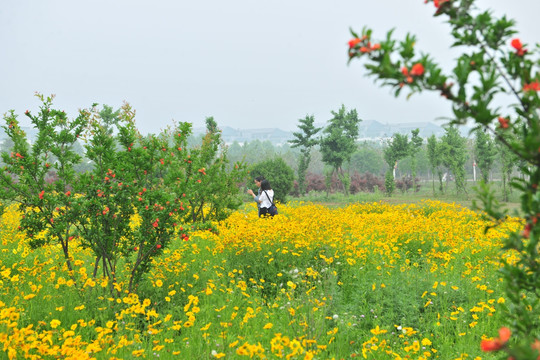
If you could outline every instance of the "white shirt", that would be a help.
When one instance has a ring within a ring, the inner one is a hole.
[[[259,196],[259,200],[261,200],[260,205],[261,208],[266,207],[264,208],[269,208],[271,207],[274,196],[274,191],[272,190],[261,190],[261,194]]]

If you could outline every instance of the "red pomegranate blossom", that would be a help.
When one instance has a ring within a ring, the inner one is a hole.
[[[451,1],[449,0],[433,0],[434,4],[434,6],[438,9],[446,2]]]
[[[410,72],[410,75],[415,76],[420,76],[424,74],[425,70],[424,66],[420,63],[417,63],[413,65]]]
[[[509,126],[509,120],[503,117],[499,117],[498,119],[500,127],[503,129],[507,129]]]
[[[499,336],[500,337],[489,340],[482,340],[481,345],[481,347],[482,351],[487,352],[495,351],[499,350],[505,346],[505,345],[508,341],[511,335],[511,330],[506,327],[502,327],[499,331]]]
[[[535,81],[530,83],[523,86],[523,90],[524,92],[531,91],[540,91],[540,84],[538,80]]]
[[[519,38],[515,38],[511,40],[511,45],[515,50],[516,48],[516,54],[519,56],[523,56],[527,51],[527,49],[524,49],[522,44]]]
[[[351,39],[348,43],[349,45],[349,49],[350,47],[351,49],[357,45],[357,44],[361,42],[361,39],[357,38],[353,38],[355,39]]]

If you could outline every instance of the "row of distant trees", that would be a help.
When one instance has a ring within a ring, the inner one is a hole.
[[[495,179],[502,182],[504,199],[508,199],[509,190],[508,183],[517,170],[519,161],[507,148],[496,142],[491,134],[482,129],[475,129],[465,138],[454,125],[445,128],[445,134],[439,138],[433,135],[428,138],[419,137],[419,129],[412,130],[410,134],[395,133],[388,140],[356,142],[359,120],[356,110],[348,110],[343,106],[337,111],[331,111],[332,117],[325,128],[314,127],[315,120],[312,114],[298,120],[298,130],[289,144],[274,145],[268,141],[254,141],[242,144],[236,142],[229,145],[228,153],[232,161],[242,160],[252,165],[265,160],[279,157],[296,172],[297,194],[304,194],[311,189],[320,189],[320,174],[326,178],[325,182],[332,185],[324,187],[327,191],[336,190],[336,177],[341,191],[347,194],[351,188],[352,183],[357,175],[369,173],[377,177],[384,177],[384,190],[390,194],[396,189],[396,181],[401,181],[405,178],[411,181],[411,188],[418,189],[418,180],[431,180],[434,193],[444,193],[450,179],[455,181],[455,187],[458,193],[467,193],[467,180],[482,181],[486,184]]]
[[[443,136],[438,138],[434,135],[424,139],[419,136],[419,129],[412,130],[410,134],[396,133],[386,140],[357,141],[360,120],[356,110],[347,110],[343,105],[338,111],[331,111],[332,116],[326,127],[314,127],[315,119],[312,114],[298,120],[298,130],[287,144],[275,145],[268,141],[257,140],[242,144],[235,142],[229,145],[227,151],[231,164],[241,161],[250,166],[255,173],[268,176],[275,172],[273,186],[296,195],[302,195],[311,190],[324,191],[341,191],[346,193],[378,188],[391,194],[398,188],[402,190],[418,189],[420,180],[431,180],[434,193],[445,193],[449,179],[455,181],[455,188],[459,193],[467,192],[466,180],[480,180],[487,183],[494,179],[502,181],[504,199],[507,200],[510,189],[507,184],[518,166],[518,160],[507,148],[496,142],[490,134],[478,128],[465,138],[454,126],[447,127]],[[110,135],[119,120],[119,111],[105,105],[99,114],[107,131]],[[80,161],[75,170],[81,172],[90,171],[93,165],[90,161]],[[200,146],[203,137],[191,135],[188,140],[189,146]],[[287,175],[287,184],[282,184],[281,174],[288,173],[294,170],[295,187],[292,186],[292,179]],[[76,142],[72,146],[75,152],[85,157],[83,144]],[[0,146],[0,150],[9,151],[14,144],[8,138]],[[284,164],[271,162],[280,157]],[[360,183],[369,183],[366,187]],[[285,201],[286,193],[281,198]],[[271,170],[279,167],[279,171]]]

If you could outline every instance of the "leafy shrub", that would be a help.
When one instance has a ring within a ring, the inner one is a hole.
[[[252,177],[262,176],[267,179],[268,179],[275,194],[275,199],[281,202],[285,202],[287,197],[293,188],[294,176],[294,172],[292,168],[285,163],[283,159],[277,157],[273,159],[254,164],[251,168],[250,173]]]
[[[384,180],[377,176],[369,172],[366,172],[362,174],[355,172],[351,177],[350,192],[353,194],[360,192],[374,192],[375,189],[380,190],[384,190]]]
[[[408,175],[406,175],[396,181],[395,182],[396,188],[400,190],[403,193],[408,192],[408,190],[412,189],[415,183],[416,183],[416,189],[413,191],[418,192],[421,186],[418,178],[416,178],[416,182],[414,182],[412,176]]]

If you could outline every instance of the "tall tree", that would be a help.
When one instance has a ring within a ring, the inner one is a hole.
[[[488,184],[489,180],[489,175],[492,169],[495,160],[497,155],[497,150],[495,146],[494,141],[490,135],[486,133],[485,129],[478,128],[480,129],[475,130],[475,140],[474,147],[475,159],[481,174],[483,182]]]
[[[503,188],[503,201],[509,201],[509,193],[511,193],[512,188],[508,185],[510,181],[512,174],[513,170],[517,167],[519,163],[519,159],[503,142],[497,141],[495,145],[498,151],[501,164],[501,173]],[[516,141],[511,134],[505,134],[506,142]]]
[[[100,118],[101,116],[103,126],[105,127],[106,131],[109,135],[112,135],[114,127],[119,123],[120,119],[121,109],[114,111],[113,107],[104,104],[102,109],[99,113]]]
[[[332,168],[332,174],[336,173],[342,183],[344,192],[347,196],[349,194],[350,176],[349,172],[345,173],[343,169],[344,163],[350,162],[351,157],[357,147],[356,140],[358,136],[360,119],[359,120],[357,112],[354,108],[348,112],[343,104],[337,112],[332,111],[333,118],[329,120],[329,124],[324,128],[322,137],[320,140],[320,148],[323,162]]]
[[[438,177],[439,183],[439,191],[443,194],[443,180],[442,155],[441,142],[437,140],[436,136],[433,133],[427,140],[427,148],[428,158],[432,172],[433,176],[433,193],[435,196],[435,184],[434,177],[436,172]]]
[[[385,181],[386,191],[388,195],[391,195],[395,186],[395,170],[397,166],[398,161],[408,156],[409,152],[409,143],[408,136],[403,134],[395,133],[392,137],[388,142],[387,147],[385,147],[383,151],[385,160],[388,164],[389,168],[385,176]]]
[[[462,193],[466,193],[465,170],[465,164],[467,160],[466,139],[461,136],[456,126],[447,126],[445,130],[445,135],[441,138],[442,144],[443,163],[451,172],[454,175],[456,187],[456,191],[458,194]]]
[[[423,139],[419,135],[419,130],[418,128],[411,131],[411,135],[412,134],[409,148],[411,160],[411,165],[413,185],[413,191],[416,191],[417,183],[416,185],[417,169],[417,155],[423,144]]]
[[[300,148],[301,153],[298,168],[298,186],[300,195],[304,195],[306,191],[306,175],[311,159],[311,148],[318,144],[318,140],[315,138],[316,134],[322,129],[314,126],[314,116],[306,115],[305,119],[300,119],[298,127],[302,132],[293,132],[295,139],[288,141],[292,144],[291,147],[296,148]]]

